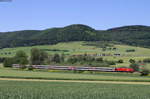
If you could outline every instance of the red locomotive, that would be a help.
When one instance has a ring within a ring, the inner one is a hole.
[[[130,68],[115,68],[115,71],[118,72],[129,72],[133,73],[134,71],[134,69]]]

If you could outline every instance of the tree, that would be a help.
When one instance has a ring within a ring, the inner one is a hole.
[[[28,62],[28,57],[24,51],[20,50],[21,51],[17,51],[16,54],[12,59],[13,59],[13,63],[16,64],[20,64],[21,66],[21,68],[25,68],[25,65],[27,65],[29,61]]]
[[[31,56],[30,60],[32,65],[39,65],[44,64],[45,60],[48,58],[48,54],[45,52],[37,48],[33,48],[32,50],[31,48]]]
[[[4,67],[12,67],[12,66],[14,63],[14,58],[6,58],[3,63]]]
[[[14,57],[15,64],[19,64],[23,66],[27,64],[28,64],[28,57],[24,51],[20,50],[21,51],[17,51],[16,55]]]
[[[53,55],[52,61],[56,63],[60,63],[62,59],[61,58],[59,54],[54,54],[54,57]]]
[[[6,58],[2,57],[0,57],[0,63],[3,63],[4,62]]]
[[[120,60],[119,58],[118,63],[124,63],[124,62],[121,58]]]
[[[40,55],[40,50],[36,48],[32,48],[34,49],[31,49],[31,56],[30,60],[32,65],[39,65],[40,63],[40,57],[39,59]]]
[[[39,60],[40,58],[40,64],[45,64],[45,62],[48,58],[48,53],[44,51],[40,50],[40,55]]]
[[[64,62],[65,61],[65,57],[64,52],[61,56],[61,62]]]
[[[129,62],[133,64],[133,63],[137,62],[133,59],[130,59]]]

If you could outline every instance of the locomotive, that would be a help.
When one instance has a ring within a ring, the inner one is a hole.
[[[115,68],[115,71],[118,72],[128,72],[133,73],[134,71],[134,69],[130,68]]]

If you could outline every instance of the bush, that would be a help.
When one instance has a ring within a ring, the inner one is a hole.
[[[118,63],[124,63],[124,62],[121,58],[119,61],[118,59]]]
[[[3,63],[4,62],[6,58],[2,57],[0,57],[0,63]]]
[[[107,64],[111,65],[115,65],[117,64],[113,61],[106,61]]]
[[[130,64],[130,68],[134,69],[135,71],[139,71],[139,65],[135,63],[131,63],[133,64]]]
[[[78,59],[75,57],[69,57],[67,61],[69,63],[74,64],[78,62]]]
[[[133,63],[137,62],[133,59],[130,59],[129,62],[133,64]]]
[[[103,62],[103,58],[101,56],[100,58],[96,58],[96,61],[99,62]]]
[[[142,63],[141,59],[140,61],[139,59],[138,63]]]
[[[90,66],[95,67],[109,67],[109,64],[105,63],[91,63]]]
[[[135,52],[135,49],[128,49],[130,50],[126,50],[126,52]]]
[[[150,63],[150,58],[147,58],[142,61],[145,63]]]
[[[140,72],[141,74],[141,76],[148,76],[150,71],[148,69],[144,69]]]
[[[28,70],[33,70],[33,67],[32,66],[28,66]]]

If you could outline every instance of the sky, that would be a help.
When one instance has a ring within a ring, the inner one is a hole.
[[[150,0],[12,0],[12,2],[0,2],[0,31],[3,32],[9,31],[24,30],[41,30],[54,27],[63,27],[72,24],[83,24],[88,25],[98,30],[104,30],[110,28],[128,25],[146,25],[150,26]]]

